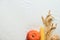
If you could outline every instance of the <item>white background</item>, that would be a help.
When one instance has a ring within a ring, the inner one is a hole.
[[[40,27],[42,24],[41,16],[46,16],[48,14],[48,10],[51,10],[51,14],[56,18],[55,20],[58,25],[57,28],[54,33],[56,34],[60,34],[60,1],[58,0],[0,0],[0,40],[25,40],[26,33],[30,30],[33,29],[35,29],[39,31]]]

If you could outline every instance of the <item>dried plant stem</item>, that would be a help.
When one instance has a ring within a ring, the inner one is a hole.
[[[56,24],[52,23],[53,19],[53,16],[51,16],[50,11],[49,9],[49,12],[47,13],[49,13],[46,18],[42,17],[43,24],[45,25],[45,33],[46,39],[44,40],[50,40],[51,35],[53,30],[56,29]]]

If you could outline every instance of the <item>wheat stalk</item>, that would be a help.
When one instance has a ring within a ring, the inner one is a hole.
[[[53,18],[55,17],[51,16],[50,11],[50,9],[46,18],[42,17],[43,24],[45,25],[45,32],[46,40],[51,40],[50,37],[52,36],[52,32],[55,28],[56,29],[57,24],[54,24],[53,22]]]

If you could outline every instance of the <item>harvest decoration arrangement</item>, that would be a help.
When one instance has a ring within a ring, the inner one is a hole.
[[[57,25],[58,24],[53,23],[53,19],[54,17],[50,14],[50,10],[49,9],[48,16],[47,14],[46,18],[42,17],[42,21],[44,25],[44,27],[40,26],[40,31],[39,32],[36,30],[31,30],[27,33],[26,40],[60,40],[60,37],[57,35],[52,35],[53,30],[55,30]]]

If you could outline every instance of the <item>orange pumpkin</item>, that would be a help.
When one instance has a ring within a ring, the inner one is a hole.
[[[29,40],[40,40],[40,35],[38,31],[34,30],[30,30],[27,34],[27,35],[26,39]]]

